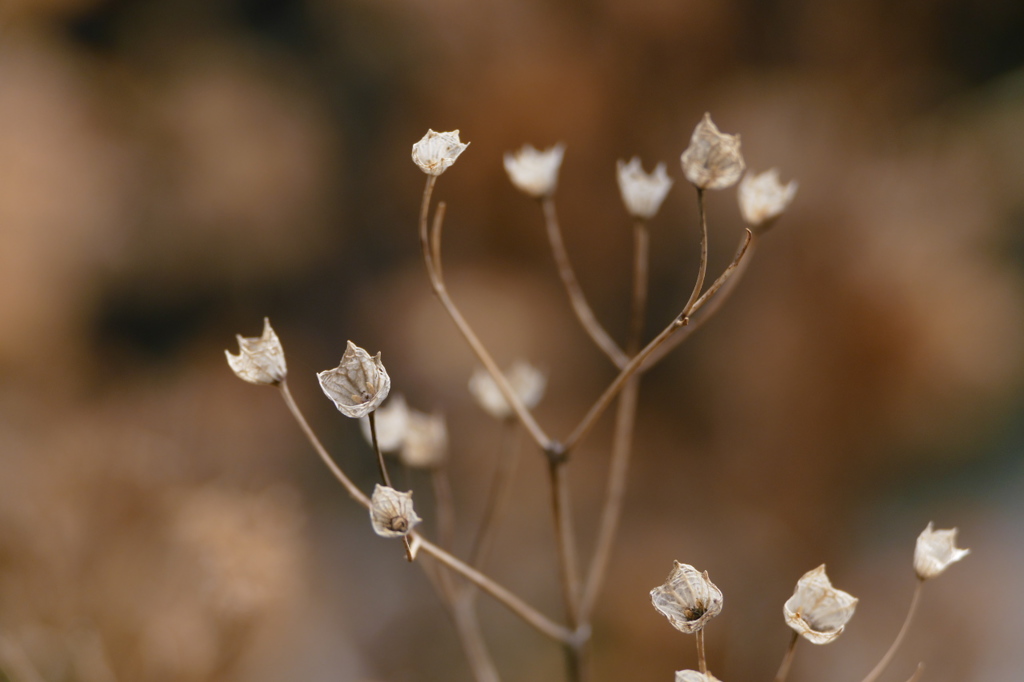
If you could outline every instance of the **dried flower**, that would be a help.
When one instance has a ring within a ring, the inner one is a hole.
[[[946,570],[949,565],[960,560],[970,553],[968,549],[960,549],[955,546],[957,529],[939,530],[934,530],[931,521],[926,528],[919,536],[916,545],[914,559],[914,567],[919,579],[924,580],[936,577]]]
[[[675,561],[674,568],[664,585],[654,588],[650,593],[654,607],[667,618],[675,628],[686,634],[691,634],[703,629],[708,621],[720,613],[723,605],[723,593],[710,581],[706,571],[702,574],[692,566]]]
[[[532,408],[541,400],[546,387],[546,374],[527,362],[521,360],[515,362],[504,375],[508,383],[525,407]],[[469,380],[469,389],[482,408],[497,419],[505,419],[512,416],[512,410],[490,373],[485,368],[477,368]]]
[[[527,144],[515,153],[505,153],[504,158],[504,166],[512,183],[521,191],[535,198],[543,198],[553,194],[557,185],[558,175],[565,149],[564,144],[559,144],[540,152],[531,145]]]
[[[228,364],[238,377],[251,383],[265,385],[278,385],[286,378],[287,370],[283,348],[279,339],[270,324],[268,318],[264,318],[264,329],[261,337],[244,338],[240,335],[236,336],[240,350],[239,355],[233,355],[225,349]]]
[[[675,682],[721,682],[710,673],[702,673],[692,670],[684,670],[675,672]]]
[[[412,409],[408,416],[408,422],[405,436],[399,454],[401,461],[407,466],[417,468],[432,468],[441,465],[447,456],[448,435],[444,415],[437,413],[430,415]]]
[[[412,492],[399,492],[392,488],[377,484],[371,498],[370,516],[374,531],[382,537],[399,537],[407,535],[421,520],[414,511],[412,500]]]
[[[846,592],[833,588],[826,574],[824,564],[805,574],[798,582],[794,594],[784,605],[784,613],[787,624],[809,641],[816,644],[826,644],[838,637],[853,614],[858,600]]]
[[[387,396],[391,385],[390,379],[381,361],[380,353],[372,357],[363,349],[348,341],[346,350],[337,368],[318,373],[318,378],[322,389],[344,415],[353,418],[364,417],[377,408]]]
[[[393,394],[389,400],[378,408],[375,413],[375,422],[378,444],[382,452],[393,452],[400,449],[405,439],[409,420],[409,409],[405,400],[401,394]],[[368,416],[360,419],[361,430],[368,443],[372,444],[372,435]]]
[[[723,189],[733,185],[739,180],[745,166],[740,150],[740,135],[728,135],[720,132],[710,118],[710,114],[706,113],[693,132],[690,144],[681,157],[682,166],[685,175],[690,182],[701,189]]]
[[[749,170],[740,183],[738,189],[739,206],[743,219],[752,226],[759,226],[767,221],[777,217],[788,207],[795,195],[798,183],[794,180],[783,186],[779,181],[777,169],[771,169],[758,175]]]
[[[412,147],[412,159],[421,170],[429,175],[438,176],[451,166],[462,152],[468,147],[469,143],[461,143],[458,130],[439,133],[428,129],[428,133]]]
[[[660,162],[651,174],[644,173],[639,157],[634,156],[628,164],[621,160],[617,161],[617,179],[623,201],[629,214],[638,219],[651,219],[656,215],[674,181],[673,179],[667,176],[665,164]]]

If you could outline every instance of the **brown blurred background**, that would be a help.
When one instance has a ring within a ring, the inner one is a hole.
[[[323,399],[312,373],[335,366],[347,338],[383,356],[395,386],[415,407],[447,413],[464,551],[482,506],[500,432],[464,390],[474,362],[427,289],[414,229],[424,177],[409,160],[409,147],[427,131],[459,128],[472,145],[438,185],[449,205],[444,256],[453,295],[503,365],[521,356],[549,370],[550,386],[538,418],[555,435],[566,435],[613,374],[573,320],[546,250],[539,211],[504,178],[500,154],[523,144],[567,143],[558,201],[568,247],[598,315],[620,339],[627,325],[630,233],[614,182],[614,160],[640,154],[647,168],[662,160],[679,179],[678,156],[705,110],[726,132],[741,132],[748,166],[800,180],[796,203],[762,244],[745,280],[723,312],[645,380],[626,520],[595,622],[596,680],[663,680],[696,662],[692,643],[652,610],[647,594],[679,560],[707,569],[726,597],[725,611],[707,632],[712,671],[724,681],[771,679],[790,636],[780,612],[799,575],[825,561],[835,584],[862,599],[846,634],[830,647],[801,647],[792,680],[861,680],[899,628],[913,588],[912,542],[928,522],[957,527],[973,555],[927,587],[920,618],[886,679],[905,680],[922,659],[928,682],[1017,680],[1024,669],[1024,474],[1021,375],[1024,308],[1024,5],[1016,0],[774,0],[431,0],[4,0],[0,15],[0,665],[11,682],[468,680],[454,632],[421,572],[406,565],[396,544],[379,539],[315,457],[274,392],[233,378],[222,354],[269,315],[286,348],[293,390],[326,444],[366,490],[373,486],[374,463],[356,428]],[[560,612],[541,458],[526,447],[517,483],[518,504],[502,527],[493,574],[554,616]],[[697,238],[694,193],[680,179],[653,226],[651,334],[685,302],[695,272]],[[481,600],[487,634],[508,680],[560,679],[560,652],[497,606]],[[606,465],[607,422],[580,449],[572,475],[584,550],[589,548]],[[724,267],[742,231],[732,189],[709,198],[712,271]],[[414,489],[431,533],[429,486],[422,475],[398,473]]]

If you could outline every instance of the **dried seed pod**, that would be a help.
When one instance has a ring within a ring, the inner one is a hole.
[[[687,179],[699,189],[723,189],[731,186],[739,180],[745,166],[740,150],[740,135],[729,135],[720,132],[710,118],[710,114],[706,113],[693,132],[690,144],[681,157],[682,168]]]
[[[533,408],[543,396],[546,386],[546,374],[527,362],[516,361],[505,373],[505,377],[515,394],[527,408]],[[483,368],[477,368],[471,377],[469,383],[469,390],[484,410],[499,420],[512,416],[512,410],[490,373]]]
[[[412,147],[412,159],[421,170],[429,175],[438,176],[451,166],[462,152],[468,147],[469,143],[462,143],[459,138],[459,130],[439,133],[429,129],[427,134]]]
[[[784,615],[788,625],[811,642],[817,644],[825,644],[831,642],[843,632],[845,625],[853,615],[858,599],[843,591],[833,588],[823,565],[805,574],[798,582],[794,595],[784,603]]]
[[[279,339],[270,324],[268,318],[264,318],[264,329],[261,337],[244,338],[240,335],[236,336],[240,350],[239,355],[233,355],[225,349],[228,364],[238,377],[251,383],[263,385],[278,385],[286,378],[287,370],[283,348]]]
[[[742,217],[749,225],[756,227],[781,215],[794,198],[797,188],[796,180],[784,185],[779,181],[777,169],[771,169],[758,175],[749,170],[740,183],[738,189],[738,199]]]
[[[931,521],[918,538],[915,549],[914,562],[915,571],[921,580],[925,580],[936,577],[946,570],[949,565],[960,560],[970,553],[968,549],[960,549],[955,546],[957,529],[934,530]]]
[[[684,670],[675,672],[675,682],[721,682],[710,673],[702,673],[692,670]]]
[[[387,396],[391,385],[390,379],[381,361],[381,355],[371,356],[363,349],[348,341],[346,350],[337,368],[318,373],[319,382],[324,393],[331,399],[342,414],[352,418],[364,417],[377,408]]]
[[[378,444],[382,452],[395,452],[401,448],[405,439],[409,421],[409,409],[405,400],[401,394],[394,394],[374,412]],[[372,444],[372,436],[368,417],[362,417],[360,421],[361,430],[368,443]]]
[[[383,537],[399,537],[407,535],[421,520],[414,511],[412,500],[412,492],[399,492],[392,488],[377,484],[371,498],[370,516],[374,532]]]
[[[564,144],[559,144],[540,152],[531,145],[527,144],[516,152],[504,154],[504,167],[513,185],[521,191],[535,198],[551,197],[557,186],[558,174],[563,159],[565,148]]]
[[[703,629],[709,621],[721,612],[723,604],[723,594],[709,579],[707,572],[701,573],[692,566],[675,561],[673,570],[668,577],[666,583],[653,589],[650,593],[654,607],[667,618],[675,628],[687,634],[692,634]]]
[[[430,415],[411,409],[408,416],[408,421],[405,437],[399,451],[400,460],[407,466],[415,468],[434,468],[443,464],[447,456],[448,436],[444,415],[437,413]]]
[[[667,175],[665,163],[659,163],[651,174],[644,173],[639,157],[634,156],[628,164],[621,160],[617,161],[617,179],[623,202],[629,214],[635,218],[647,220],[653,218],[657,213],[674,181]]]

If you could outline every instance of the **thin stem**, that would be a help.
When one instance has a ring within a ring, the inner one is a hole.
[[[924,668],[924,662],[919,662],[917,667],[915,671],[912,675],[906,682],[918,682],[923,674]]]
[[[575,629],[579,622],[579,605],[580,591],[577,559],[569,498],[569,489],[566,468],[566,460],[553,461],[549,462],[548,472],[552,490],[552,508],[555,522],[556,542],[558,550],[560,575],[567,619],[570,628]]]
[[[630,356],[635,355],[639,348],[642,337],[648,297],[649,241],[649,235],[645,221],[637,220],[634,224],[634,254],[631,309],[631,322],[626,344],[626,354]]]
[[[704,189],[697,187],[697,196],[698,210],[701,226],[701,254],[697,277],[695,283],[694,288],[688,301],[683,310],[684,317],[689,315],[702,290],[706,273],[708,258],[708,236],[706,218],[706,213],[704,203]]]
[[[387,470],[383,454],[379,445],[377,433],[375,411],[369,412],[369,421],[371,436],[372,446],[376,455],[380,475],[383,484],[388,487],[393,487],[389,476]]]
[[[704,631],[701,629],[696,632],[696,643],[698,658],[698,663],[699,671],[703,674],[707,674],[707,667],[705,651]]]
[[[779,669],[774,679],[774,682],[785,682],[790,671],[795,654],[797,643],[799,639],[799,633],[794,631]]]
[[[469,563],[476,568],[482,569],[499,520],[503,512],[507,507],[512,489],[512,483],[519,459],[519,432],[514,421],[507,419],[502,421],[502,442],[497,464],[492,480],[483,516],[469,556]]]
[[[449,296],[443,279],[437,265],[440,261],[440,245],[436,249],[436,255],[428,229],[429,208],[436,177],[431,175],[427,180],[422,200],[419,227],[421,246],[430,281],[435,294],[477,357],[491,375],[502,394],[524,427],[542,450],[550,452],[556,449],[556,443],[548,437],[510,385],[497,364]],[[434,231],[439,233],[441,228],[439,221],[435,221]]]
[[[891,661],[902,642],[907,632],[918,605],[924,582],[925,581],[919,579],[916,585],[908,612],[903,624],[895,639],[889,649],[875,667],[863,680],[863,682],[875,682]]]
[[[454,549],[455,531],[455,512],[451,486],[446,467],[434,467],[431,471],[431,479],[433,484],[438,521],[438,538],[439,544],[449,550]]]
[[[597,320],[582,291],[566,251],[556,213],[553,197],[545,197],[541,201],[548,238],[559,275],[567,292],[572,307],[579,321],[594,342],[611,360],[620,369],[626,365],[628,358]]]
[[[471,596],[478,593],[475,590],[471,592],[465,591],[453,603],[453,618],[460,637],[466,657],[476,682],[500,682],[499,674],[487,648]]]

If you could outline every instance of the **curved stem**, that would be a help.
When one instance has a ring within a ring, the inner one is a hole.
[[[683,317],[688,316],[691,312],[702,290],[706,273],[708,258],[708,238],[706,218],[706,213],[704,203],[704,189],[697,187],[697,197],[698,209],[701,226],[701,240],[700,244],[701,252],[698,273],[693,290],[689,299],[683,310]]]
[[[895,639],[889,649],[871,672],[864,678],[862,682],[875,682],[891,661],[902,642],[907,632],[918,605],[924,582],[923,580],[918,579],[908,612],[903,624]]]
[[[452,612],[454,622],[459,633],[465,655],[475,678],[476,682],[500,682],[499,674],[487,648],[472,600],[471,595],[478,593],[465,591],[454,602]]]
[[[774,682],[785,682],[791,668],[795,653],[797,643],[799,639],[799,633],[795,631],[792,634],[791,640],[779,669],[774,679]]]
[[[490,487],[484,512],[469,557],[469,563],[476,568],[482,569],[499,520],[509,501],[515,472],[519,458],[519,432],[514,421],[507,419],[502,422],[502,442],[497,464]]]
[[[609,358],[620,369],[626,365],[628,358],[597,320],[583,293],[565,248],[552,197],[544,197],[541,201],[548,238],[559,275],[567,292],[572,307],[580,323],[594,342]]]
[[[565,460],[549,462],[548,470],[552,489],[552,506],[555,523],[556,541],[558,549],[560,575],[568,625],[570,629],[575,629],[579,621],[579,600],[580,594],[577,559],[569,498],[569,491]]]
[[[372,446],[376,455],[379,471],[383,484],[388,487],[393,487],[389,476],[387,470],[383,454],[379,445],[377,433],[375,411],[371,411],[368,415],[371,435]]]
[[[702,629],[696,632],[696,642],[698,657],[699,672],[703,674],[707,674],[707,667],[704,642],[704,630]]]

